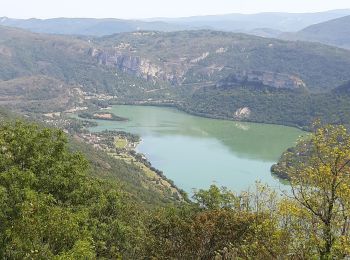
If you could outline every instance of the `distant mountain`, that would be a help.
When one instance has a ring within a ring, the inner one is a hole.
[[[180,18],[156,18],[141,20],[102,19],[82,18],[71,18],[39,19],[28,19],[24,20],[7,18],[7,17],[0,18],[0,25],[16,27],[29,30],[33,32],[57,34],[83,35],[98,36],[109,35],[117,33],[148,30],[153,31],[174,31],[185,30],[206,29],[236,32],[240,32],[267,37],[278,37],[279,31],[290,32],[294,32],[311,25],[348,15],[350,15],[350,9],[344,10],[335,10],[317,13],[269,13],[247,14],[233,14],[221,15],[203,16]]]
[[[173,31],[186,29],[186,25],[169,24],[161,21],[157,22],[149,22],[132,20],[110,19],[75,18],[65,18],[43,19],[28,19],[24,20],[20,19],[14,19],[3,17],[0,20],[0,25],[20,28],[32,31],[32,32],[56,34],[79,35],[101,36],[124,32],[129,32],[141,30]]]
[[[296,33],[283,34],[281,37],[286,39],[293,40],[300,40],[307,41],[318,42],[339,47],[344,48],[350,49],[350,15],[344,17],[332,20],[314,25],[308,27]]]
[[[259,28],[268,28],[270,29],[288,32],[297,31],[311,25],[345,16],[350,14],[350,9],[344,9],[342,10],[333,10],[324,12],[312,13],[268,13],[246,14],[237,14],[217,15],[201,16],[178,18],[155,18],[147,20],[149,21],[163,21],[169,23],[188,26],[209,28],[217,30],[243,32],[247,32]]]

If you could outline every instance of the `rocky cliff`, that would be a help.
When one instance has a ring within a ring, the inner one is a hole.
[[[156,32],[143,32],[119,34],[93,40],[93,47],[97,49],[94,53],[101,64],[111,65],[121,70],[126,71],[150,80],[156,79],[170,82],[174,85],[184,85],[197,88],[215,84],[231,75],[235,75],[235,80],[239,83],[246,81],[281,89],[298,89],[307,87],[309,91],[314,93],[325,92],[342,84],[349,79],[350,72],[347,68],[350,63],[350,52],[323,45],[303,42],[287,42],[275,39],[255,37],[247,35],[201,30],[203,31],[185,31],[168,33]]]
[[[268,86],[280,89],[283,88],[289,89],[293,89],[306,88],[306,85],[303,80],[296,76],[278,73],[265,71],[243,71],[239,72],[236,72],[232,74],[223,80],[222,80],[215,86],[220,87],[227,87],[236,85],[249,84],[259,86]]]
[[[181,85],[186,79],[186,75],[190,68],[198,67],[200,62],[209,56],[209,52],[203,53],[200,57],[189,60],[181,58],[177,60],[152,62],[151,60],[129,52],[98,50],[100,49],[92,49],[90,52],[92,56],[96,58],[98,63],[105,66],[114,67],[121,71],[133,74],[148,80],[152,80],[155,79],[167,81],[174,85]],[[249,83],[258,84],[278,88],[285,88],[292,89],[305,88],[306,84],[297,76],[266,71],[235,71],[228,77],[217,83],[218,87],[227,85],[247,82]],[[214,64],[207,66],[200,65],[201,69],[198,71],[202,77],[210,77],[213,73],[221,71],[225,67]],[[227,68],[227,70],[232,70],[231,68]]]
[[[160,63],[162,62],[156,63],[151,61],[151,60],[141,56],[126,52],[114,51],[109,51],[96,49],[92,49],[90,52],[92,56],[96,58],[98,63],[105,66],[114,67],[121,71],[130,73],[139,77],[149,80],[163,80],[169,82],[173,84],[181,84],[183,80],[184,75],[187,70],[184,64],[173,62],[165,63],[167,62]]]

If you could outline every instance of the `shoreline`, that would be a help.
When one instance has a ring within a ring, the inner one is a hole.
[[[115,113],[107,112],[103,112],[103,110],[102,109],[98,109],[98,111],[93,112],[95,111],[88,112],[90,111],[78,113],[77,116],[82,119],[99,120],[110,121],[114,121],[119,122],[128,121],[128,119],[114,114]]]
[[[205,118],[218,120],[222,120],[240,123],[249,123],[256,124],[273,125],[278,126],[289,127],[297,129],[306,132],[311,132],[305,127],[289,124],[273,123],[257,121],[243,120],[239,120],[231,117],[221,116],[217,116],[209,114],[196,112],[194,111],[184,109],[180,106],[176,104],[168,103],[146,103],[149,101],[143,102],[145,101],[131,101],[129,102],[119,102],[112,104],[109,105],[110,109],[114,106],[120,105],[141,106],[147,106],[160,107],[173,108],[178,110],[189,115]]]
[[[138,162],[140,163],[149,170],[157,175],[160,179],[162,181],[166,183],[165,186],[169,185],[170,188],[174,189],[177,193],[180,200],[186,200],[187,196],[187,193],[182,189],[178,187],[177,186],[174,182],[174,181],[168,178],[164,175],[163,171],[158,169],[154,167],[145,154],[141,153],[138,149],[139,144],[143,142],[143,139],[139,136],[138,135],[139,140],[136,142],[132,142],[132,147],[127,154]],[[144,174],[147,174],[146,170]],[[125,145],[128,146],[128,144]]]
[[[144,173],[149,182],[158,187],[158,189],[164,191],[169,190],[177,200],[183,201],[187,201],[187,193],[182,189],[176,186],[173,180],[166,177],[162,171],[154,167],[147,157],[137,149],[138,145],[143,141],[140,136],[123,131],[113,130],[104,130],[95,132],[87,129],[87,132],[74,133],[87,143],[91,145],[98,150],[102,150],[115,159],[122,160],[127,163],[132,163],[137,165]],[[118,139],[122,139],[126,143],[122,147],[117,144]]]

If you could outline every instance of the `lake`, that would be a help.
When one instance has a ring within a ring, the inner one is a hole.
[[[271,175],[270,170],[271,165],[276,162],[284,150],[294,145],[298,137],[306,133],[298,129],[284,126],[230,121],[204,118],[190,115],[173,108],[145,106],[132,106],[120,105],[112,107],[109,111],[119,116],[128,118],[130,120],[123,122],[95,120],[99,125],[90,129],[91,131],[120,130],[140,135],[143,141],[137,146],[137,151],[144,154],[154,167],[163,171],[168,178],[173,180],[178,187],[183,189],[187,192],[192,193],[192,189],[207,188],[213,183],[220,186],[225,186],[236,191],[241,191],[253,186],[256,181],[260,181],[278,189],[283,187],[279,180]]]

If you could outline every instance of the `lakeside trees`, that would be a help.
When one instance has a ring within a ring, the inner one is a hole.
[[[13,259],[31,258],[36,259],[117,259],[121,257],[127,259],[342,259],[350,255],[349,219],[350,215],[350,135],[343,126],[316,127],[314,133],[306,140],[301,140],[294,151],[293,162],[284,164],[286,173],[290,176],[292,192],[282,197],[271,189],[259,183],[254,190],[237,194],[226,189],[212,186],[208,189],[195,192],[192,202],[146,207],[127,195],[124,190],[113,183],[90,176],[88,163],[81,154],[69,151],[66,137],[61,131],[21,122],[0,124],[0,258]]]
[[[313,242],[317,249],[321,259],[333,259],[336,255],[339,259],[349,254],[350,246],[349,236],[350,198],[350,136],[345,127],[328,125],[324,127],[320,127],[316,125],[314,132],[308,140],[300,141],[295,154],[289,157],[295,159],[291,162],[287,162],[283,170],[290,176],[293,196],[293,200],[290,205],[289,215],[293,218],[297,217],[303,221],[303,232],[308,234],[309,238]],[[302,160],[295,160],[297,154],[304,154]]]

